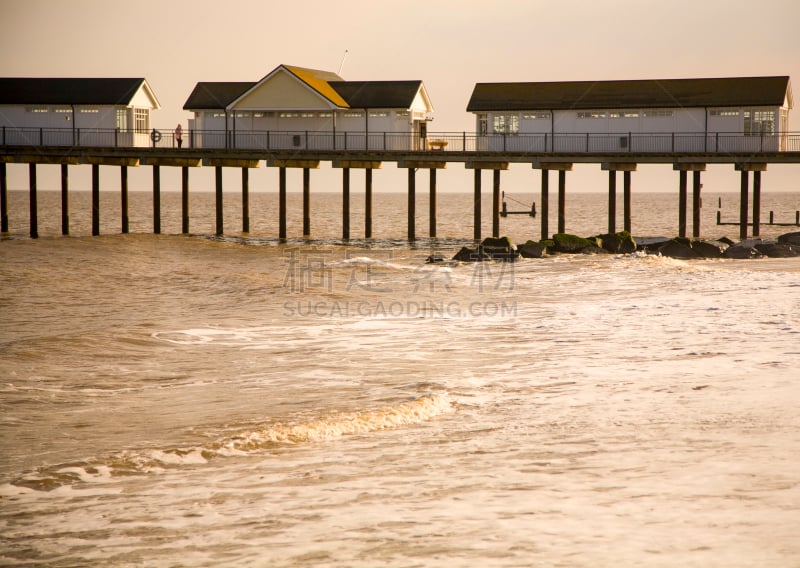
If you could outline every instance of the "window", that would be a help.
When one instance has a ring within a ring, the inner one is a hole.
[[[48,108],[46,107],[26,107],[26,112],[31,113],[46,113],[48,112]]]
[[[607,115],[605,111],[583,111],[581,112],[577,112],[577,119],[605,119]]]
[[[119,130],[124,131],[128,130],[128,109],[116,109],[116,128]]]
[[[85,114],[95,114],[99,113],[99,109],[95,108],[82,108],[81,110],[80,108],[80,113]]]
[[[739,110],[729,110],[717,109],[713,109],[708,113],[712,116],[731,117],[733,116],[738,117],[739,115]]]
[[[550,112],[533,112],[529,113],[522,114],[522,118],[527,120],[548,119],[551,117]]]
[[[71,108],[63,107],[55,107],[57,108],[53,108],[53,112],[58,113],[65,113],[69,114],[73,113]]]
[[[673,110],[649,110],[644,112],[644,116],[648,118],[665,118],[673,116]]]
[[[321,112],[318,114],[319,118],[331,118],[333,117],[333,113],[331,112]]]
[[[409,114],[409,112],[407,111],[398,111],[395,113],[397,118],[408,118]]]
[[[368,114],[370,118],[381,118],[388,117],[389,113],[384,111],[372,111]]]
[[[140,109],[136,108],[138,109],[134,109],[134,127],[137,132],[145,132],[149,130],[149,111],[146,109]]]
[[[251,112],[240,111],[235,113],[235,118],[250,118],[251,116]]]
[[[769,135],[774,134],[774,129],[775,115],[774,111],[744,111],[744,135]]]
[[[225,118],[226,114],[223,112],[210,112],[206,114],[208,118]]]
[[[614,111],[609,113],[609,117],[613,119],[620,118],[638,118],[641,114],[637,111]]]
[[[300,113],[300,117],[303,118],[313,118],[315,117],[315,113],[309,112],[303,112],[305,113]]]
[[[519,119],[518,115],[512,114],[507,115],[495,115],[493,118],[493,129],[494,133],[511,134],[518,134],[519,130]]]
[[[347,112],[343,113],[343,117],[348,118],[361,118],[365,115],[364,114],[363,112],[354,112],[350,111],[352,112]]]
[[[279,113],[279,118],[297,118],[301,115],[300,114],[295,112],[283,112]]]

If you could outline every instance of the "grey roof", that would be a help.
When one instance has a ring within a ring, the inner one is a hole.
[[[401,108],[406,109],[411,106],[422,84],[421,80],[412,80],[408,81],[329,81],[330,85],[342,96],[351,108]]]
[[[781,106],[787,96],[789,85],[789,76],[766,77],[601,81],[503,83],[480,83],[476,84],[467,107],[467,111],[594,109],[625,108],[665,108],[721,106]]]
[[[145,81],[143,78],[0,78],[0,104],[11,105],[27,104],[36,105],[127,105]]]
[[[222,110],[248,90],[257,84],[254,82],[198,82],[189,96],[183,107],[184,110]]]

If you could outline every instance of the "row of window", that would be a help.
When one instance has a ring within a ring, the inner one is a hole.
[[[274,118],[277,113],[278,118],[332,118],[334,113],[329,111],[313,112],[281,112],[239,111],[231,115],[237,118]],[[345,118],[364,118],[364,111],[346,111],[340,114]],[[392,114],[388,111],[369,111],[369,118],[386,118]],[[227,115],[224,112],[215,111],[207,113],[207,116],[213,118],[223,118]],[[408,111],[397,111],[393,114],[398,118],[407,118],[409,115]]]

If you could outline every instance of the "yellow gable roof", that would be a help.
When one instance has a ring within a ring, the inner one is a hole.
[[[315,91],[336,105],[343,108],[349,108],[348,103],[330,86],[329,81],[343,81],[343,79],[334,73],[325,71],[292,66],[284,65],[282,66]]]

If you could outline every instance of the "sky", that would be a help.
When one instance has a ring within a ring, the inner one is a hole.
[[[474,118],[464,110],[476,82],[591,80],[788,75],[800,86],[800,2],[796,0],[505,0],[414,0],[396,1],[248,0],[139,0],[133,3],[113,0],[0,0],[0,76],[51,77],[146,77],[163,108],[152,115],[152,126],[167,129],[191,117],[181,107],[198,81],[258,81],[281,63],[339,72],[345,80],[423,80],[436,111],[429,132],[474,131]],[[633,191],[677,191],[677,177],[668,166],[642,166],[633,179]],[[763,178],[763,191],[800,191],[800,166],[771,165]],[[608,179],[598,166],[577,166],[568,178],[568,191],[604,191]],[[738,191],[739,175],[730,166],[712,166],[704,175],[704,190]],[[523,165],[512,165],[503,184],[509,192],[536,192],[539,175]],[[471,176],[455,163],[439,178],[443,191],[471,191]],[[404,191],[406,177],[386,163],[381,173],[386,190]],[[28,183],[20,168],[9,167],[10,188],[25,189]],[[150,175],[139,172],[131,178],[131,189],[149,189]],[[255,186],[272,191],[272,174],[264,171]],[[800,131],[800,114],[796,108],[790,114],[790,129]],[[80,190],[86,176],[71,177],[71,185]],[[326,181],[311,188],[336,190]]]

